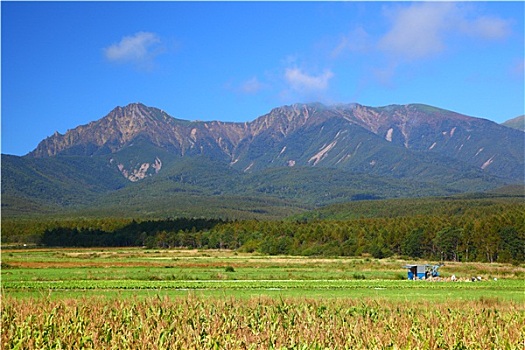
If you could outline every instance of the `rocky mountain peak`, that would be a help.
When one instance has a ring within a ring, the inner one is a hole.
[[[130,174],[137,169],[139,175],[132,177],[139,179],[145,171],[154,174],[156,158],[161,165],[165,157],[188,157],[203,156],[222,161],[244,171],[279,166],[324,166],[363,170],[382,168],[384,172],[402,167],[392,165],[392,159],[382,159],[389,153],[411,157],[415,154],[456,159],[482,170],[513,178],[520,177],[523,172],[523,138],[522,133],[483,119],[471,117],[431,106],[416,104],[369,107],[355,103],[326,106],[319,103],[305,104],[296,104],[274,108],[268,113],[250,122],[241,123],[209,122],[192,122],[173,118],[163,111],[140,103],[134,103],[113,109],[106,117],[68,131],[64,136],[57,133],[41,142],[29,156],[44,157],[59,155],[93,156],[111,154],[112,159]],[[140,150],[145,146],[149,151]],[[149,168],[143,168],[147,162]]]
[[[269,131],[278,137],[287,135],[291,132],[307,124],[314,123],[317,117],[317,122],[325,119],[326,115],[317,112],[328,108],[319,103],[306,104],[298,103],[297,104],[287,105],[272,109],[269,113],[258,118],[249,124],[253,136]]]
[[[104,119],[111,119],[109,120],[118,119],[138,119],[136,120],[145,119],[160,120],[164,121],[170,118],[166,113],[161,110],[157,108],[147,106],[141,103],[132,103],[123,107],[119,106],[113,109]]]

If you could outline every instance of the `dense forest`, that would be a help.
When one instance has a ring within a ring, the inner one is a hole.
[[[280,221],[263,221],[253,220],[231,221],[216,219],[191,219],[187,218],[142,221],[138,220],[110,218],[102,219],[78,219],[49,221],[15,220],[3,222],[2,243],[25,242],[48,246],[94,247],[99,246],[143,246],[149,248],[167,248],[182,247],[202,249],[228,249],[274,255],[283,254],[314,256],[360,256],[368,254],[376,258],[399,256],[439,260],[525,263],[525,204],[522,198],[442,198],[380,201],[365,201],[328,207],[302,216]]]

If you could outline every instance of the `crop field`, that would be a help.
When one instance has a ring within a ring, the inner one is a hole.
[[[440,268],[440,278],[433,281],[407,281],[403,264],[416,262],[397,259],[349,258],[312,258],[285,256],[267,256],[222,250],[148,250],[136,248],[113,249],[2,249],[2,348],[36,349],[49,348],[179,349],[204,348],[232,349],[285,348],[303,349],[320,348],[465,349],[523,349],[525,345],[525,267],[507,264],[448,263]],[[454,283],[449,279],[453,274],[460,280]],[[471,278],[480,276],[482,281],[471,282]]]

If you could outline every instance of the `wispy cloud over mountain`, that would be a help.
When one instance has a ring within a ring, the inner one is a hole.
[[[384,14],[391,19],[391,28],[385,35],[380,38],[377,44],[378,49],[402,59],[409,60],[426,58],[439,53],[447,49],[450,40],[459,36],[469,36],[483,40],[498,40],[506,38],[510,32],[510,25],[509,21],[498,17],[476,16],[470,12],[468,7],[461,7],[451,2],[442,3],[424,2],[401,8],[388,8]]]
[[[308,74],[299,68],[287,68],[285,71],[285,79],[292,89],[301,92],[317,91],[326,90],[328,87],[329,81],[334,75],[330,70],[326,70],[322,73],[318,75],[314,75]]]
[[[139,68],[151,68],[153,64],[155,57],[162,52],[161,41],[157,34],[149,32],[138,32],[133,35],[124,37],[117,43],[111,45],[103,50],[106,59],[112,62],[121,63],[129,63]]]

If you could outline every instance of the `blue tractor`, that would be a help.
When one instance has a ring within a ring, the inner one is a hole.
[[[438,269],[445,264],[432,265],[428,264],[424,265],[417,265],[408,265],[402,266],[408,270],[407,276],[409,280],[421,279],[427,279],[431,277],[439,277]]]

